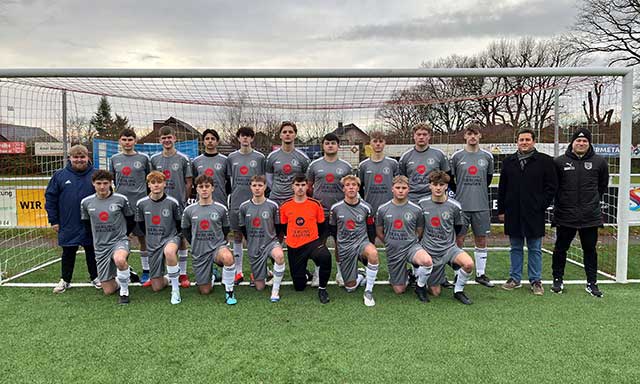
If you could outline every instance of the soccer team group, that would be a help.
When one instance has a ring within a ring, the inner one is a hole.
[[[80,202],[80,217],[92,237],[98,276],[96,284],[107,294],[118,293],[121,305],[130,302],[129,283],[137,281],[157,292],[170,285],[172,305],[181,302],[180,289],[191,285],[187,270],[187,250],[190,245],[193,277],[200,293],[209,294],[219,274],[216,265],[222,268],[221,279],[226,304],[237,304],[234,286],[243,281],[243,239],[251,268],[251,285],[261,291],[271,284],[270,301],[278,302],[287,262],[295,291],[316,286],[320,303],[330,302],[327,286],[332,270],[332,256],[326,245],[328,236],[335,238],[336,283],[351,293],[362,287],[365,306],[375,306],[373,290],[377,278],[380,259],[375,243],[378,238],[385,246],[390,286],[399,295],[415,284],[415,294],[422,303],[440,295],[442,287],[453,286],[453,297],[465,305],[473,302],[463,291],[475,268],[475,281],[487,287],[495,286],[486,275],[487,239],[491,225],[489,190],[494,171],[494,155],[480,148],[481,131],[477,125],[469,125],[464,132],[465,147],[448,158],[443,152],[429,145],[432,131],[428,124],[417,124],[413,129],[414,147],[403,154],[398,162],[384,154],[385,136],[377,131],[370,134],[372,153],[354,172],[351,164],[338,157],[339,139],[334,133],[322,137],[323,156],[313,161],[295,146],[297,124],[285,121],[280,127],[281,146],[266,156],[252,148],[254,129],[244,126],[235,133],[241,147],[227,156],[218,153],[219,134],[210,128],[202,133],[204,153],[192,160],[175,149],[176,133],[167,125],[159,131],[163,152],[150,156],[135,151],[136,137],[134,130],[124,129],[118,138],[122,151],[110,159],[109,170],[96,170],[91,177],[94,192]],[[508,197],[511,178],[504,169],[500,182],[499,213],[507,232],[520,231],[513,237],[529,244],[529,276],[533,294],[543,294],[535,252],[541,251],[534,241],[541,235],[530,232],[527,208],[511,209]],[[548,206],[556,194],[559,180],[551,157],[551,171],[535,177],[545,196],[530,197],[530,205]],[[534,161],[535,132],[526,129],[518,133],[517,169],[522,173]],[[512,241],[511,276],[503,289],[520,288],[523,244]],[[142,269],[141,277],[132,272],[128,263],[130,234],[139,238]],[[554,252],[554,292],[561,292],[566,250],[558,249],[558,263]],[[469,226],[474,233],[475,260],[461,248]],[[88,161],[86,147],[74,146],[70,151],[70,163]],[[455,270],[453,285],[444,276],[447,264]],[[197,202],[186,206],[194,189]],[[310,258],[316,266],[314,272],[306,269]],[[230,248],[227,237],[233,231],[233,244]],[[509,217],[520,216],[515,224],[510,224]],[[597,289],[594,275],[590,284]],[[68,283],[61,279],[62,288],[62,292]],[[271,258],[273,271],[267,267]],[[535,194],[535,190],[519,192]]]

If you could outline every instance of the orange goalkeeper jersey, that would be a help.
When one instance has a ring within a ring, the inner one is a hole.
[[[318,227],[318,223],[323,223],[325,219],[322,205],[319,201],[308,197],[304,202],[298,203],[293,198],[286,201],[280,208],[280,224],[287,224],[286,244],[290,247],[297,248],[309,243],[319,238]]]

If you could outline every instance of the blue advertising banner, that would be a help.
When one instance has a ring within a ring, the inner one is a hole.
[[[119,152],[119,145],[117,141],[109,140],[94,139],[93,144],[93,160],[95,168],[108,170],[108,162],[111,156]],[[198,154],[198,140],[192,140],[190,141],[186,141],[176,142],[175,146],[177,150],[187,155],[191,159],[195,158]],[[136,144],[135,149],[139,152],[148,154],[149,156],[162,151],[162,145],[159,143],[145,143],[143,144]]]

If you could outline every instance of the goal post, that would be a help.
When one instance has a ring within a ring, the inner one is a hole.
[[[480,88],[472,92],[464,85],[449,93],[431,92],[428,97],[403,97],[405,91],[419,89],[429,79],[459,79],[516,78],[520,79],[549,77],[569,80],[607,78],[615,79],[616,97],[612,99],[619,118],[619,156],[616,160],[617,196],[610,196],[609,204],[615,204],[615,214],[610,218],[615,232],[615,266],[606,272],[615,275],[616,282],[626,282],[629,246],[631,167],[633,90],[633,68],[565,67],[561,68],[414,68],[358,69],[126,69],[78,68],[0,68],[0,129],[8,130],[14,138],[5,138],[8,143],[26,142],[26,151],[18,153],[0,152],[0,192],[27,195],[31,189],[41,194],[44,182],[31,181],[22,190],[15,186],[25,178],[47,178],[65,162],[69,144],[86,128],[101,96],[109,97],[114,113],[126,117],[138,132],[148,132],[169,117],[175,117],[173,123],[187,122],[195,131],[186,131],[177,139],[187,141],[206,128],[216,128],[230,143],[236,128],[242,123],[254,124],[260,133],[284,120],[295,120],[311,139],[343,123],[356,122],[366,131],[379,130],[390,132],[391,125],[381,117],[380,110],[384,107],[413,108],[419,117],[427,109],[448,103],[476,108],[479,100],[502,103],[537,90],[552,92],[551,107],[546,116],[555,118],[549,153],[557,156],[562,140],[567,138],[566,126],[557,117],[582,114],[581,106],[574,100],[568,110],[560,110],[563,96],[556,86],[545,84],[529,84],[506,91]],[[0,282],[57,258],[55,243],[44,225],[26,225],[0,217]],[[453,138],[457,132],[448,132],[444,129],[433,143],[449,149],[460,146]],[[61,145],[61,151],[50,154],[35,153],[34,143],[51,143],[51,147]],[[19,132],[27,128],[38,128],[46,137],[22,139]],[[21,209],[17,205],[2,206],[7,199],[0,201],[0,208],[10,215]],[[397,133],[393,138],[399,146],[410,144],[410,138]],[[18,166],[21,158],[28,159],[30,166]],[[276,142],[265,142],[265,148],[271,149]],[[313,152],[314,142],[306,142],[306,146]],[[94,148],[101,150],[89,132]],[[266,137],[274,138],[271,131]]]

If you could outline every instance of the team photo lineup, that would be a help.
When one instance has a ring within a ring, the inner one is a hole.
[[[451,289],[453,298],[466,306],[474,302],[464,290],[469,280],[490,289],[497,286],[486,273],[489,256],[487,239],[491,233],[491,206],[490,191],[495,167],[493,154],[481,148],[482,128],[473,122],[463,129],[464,147],[450,156],[429,144],[434,130],[424,122],[412,128],[414,146],[397,159],[385,155],[385,134],[376,131],[369,133],[371,154],[356,167],[339,157],[340,138],[334,133],[325,134],[321,142],[322,155],[313,161],[295,145],[298,129],[294,122],[284,121],[279,127],[280,147],[266,155],[253,148],[254,129],[244,125],[234,133],[240,148],[226,156],[217,151],[221,136],[211,128],[201,134],[202,154],[192,159],[176,149],[176,131],[168,125],[158,130],[162,151],[151,156],[135,150],[136,131],[126,128],[119,133],[120,152],[109,158],[108,169],[94,169],[87,148],[79,144],[70,148],[68,165],[53,175],[44,194],[48,218],[62,248],[61,279],[52,292],[61,294],[70,287],[77,251],[83,247],[92,285],[107,295],[116,294],[118,304],[130,304],[132,282],[158,293],[169,287],[171,304],[182,303],[180,291],[196,284],[199,294],[211,294],[219,281],[225,304],[234,305],[240,300],[234,288],[247,279],[243,273],[245,248],[250,270],[249,283],[275,304],[282,299],[281,287],[288,268],[294,292],[314,288],[322,305],[331,302],[327,288],[335,262],[335,283],[349,293],[361,290],[364,305],[375,306],[374,289],[381,279],[378,267],[385,262],[389,285],[397,295],[413,289],[418,302],[426,303]],[[564,272],[570,243],[578,234],[583,252],[587,294],[600,298],[604,296],[597,284],[597,254],[598,228],[602,226],[601,202],[609,184],[608,162],[593,150],[591,131],[579,127],[573,134],[565,153],[555,158],[536,150],[536,131],[522,128],[516,135],[517,151],[503,159],[498,182],[497,211],[509,244],[509,276],[500,288],[509,291],[522,287],[525,246],[527,254],[527,277],[532,295],[542,295],[542,249],[547,209],[553,207],[553,224],[557,232],[552,259],[552,293],[562,293]],[[129,265],[130,237],[136,237],[141,261],[139,276]],[[470,234],[474,245],[473,256],[463,249],[466,236]],[[448,280],[446,270],[453,271],[453,281]],[[326,247],[330,236],[335,248]],[[187,275],[190,251],[191,276]]]

